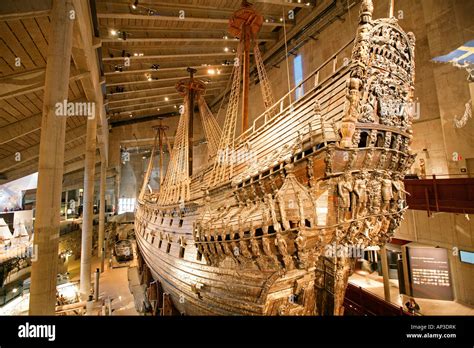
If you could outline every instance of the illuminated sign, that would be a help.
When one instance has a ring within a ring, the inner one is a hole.
[[[408,247],[408,260],[410,275],[410,284],[412,291],[412,295],[415,297],[445,300],[453,300],[452,284],[448,258],[447,250],[442,248],[424,247]]]

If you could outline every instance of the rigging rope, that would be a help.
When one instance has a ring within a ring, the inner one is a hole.
[[[286,10],[282,9],[283,14],[282,19],[283,17],[283,29],[284,33],[285,51],[286,62],[287,72],[288,92],[289,100],[289,105],[293,104],[292,103],[292,99],[290,91],[291,91],[290,73],[289,66],[288,57],[289,53],[288,52],[287,37],[286,26],[285,11]]]
[[[219,145],[212,172],[211,185],[216,185],[231,177],[233,173],[234,159],[234,148],[236,125],[239,107],[240,93],[240,84],[242,72],[241,65],[242,45],[240,42],[237,49],[237,55],[232,74],[232,83],[230,96],[223,128],[222,135]]]
[[[211,157],[215,156],[218,150],[219,146],[219,142],[221,138],[222,134],[222,130],[220,128],[216,119],[212,113],[203,96],[199,94],[198,105],[199,109],[206,139],[207,139],[208,151],[208,156]]]
[[[189,146],[188,129],[189,122],[188,103],[186,97],[184,104],[183,113],[180,118],[176,134],[174,146],[170,154],[170,160],[163,185],[161,186],[159,200],[159,204],[173,204],[183,202],[186,200],[190,199],[190,188],[189,190],[190,180],[188,173],[189,162],[188,159],[189,155],[188,150]]]

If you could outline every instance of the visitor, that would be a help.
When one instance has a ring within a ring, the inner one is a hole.
[[[420,307],[416,302],[414,298],[410,298],[410,300],[405,304],[409,312],[413,313],[411,314],[419,313]]]

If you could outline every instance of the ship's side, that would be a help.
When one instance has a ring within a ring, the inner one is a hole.
[[[275,104],[282,112],[263,114],[262,125],[242,135],[234,151],[244,161],[233,166],[229,179],[213,186],[213,165],[192,177],[190,199],[180,204],[157,204],[154,195],[145,195],[140,199],[136,214],[136,235],[140,251],[154,278],[159,281],[163,291],[170,294],[174,306],[182,313],[189,315],[291,315],[341,314],[345,289],[355,258],[347,252],[385,244],[399,225],[406,207],[402,177],[414,160],[409,147],[411,139],[411,104],[413,97],[414,69],[414,37],[404,33],[394,19],[372,20],[372,1],[363,1],[359,27],[350,62],[335,70],[322,81],[318,81],[302,98],[287,107]],[[307,78],[316,77],[317,70]]]

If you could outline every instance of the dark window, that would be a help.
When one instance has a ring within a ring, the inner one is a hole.
[[[358,146],[360,148],[362,148],[367,147],[368,135],[368,133],[366,132],[361,132],[360,139]]]
[[[171,243],[168,242],[166,253],[170,253]]]

